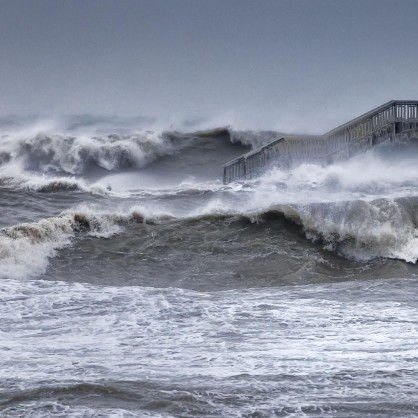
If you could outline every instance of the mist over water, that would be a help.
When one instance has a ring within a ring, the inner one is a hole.
[[[413,416],[417,411],[416,321],[418,313],[415,301],[418,248],[418,187],[417,148],[416,144],[383,145],[345,162],[327,166],[304,164],[286,171],[273,167],[258,178],[223,185],[221,164],[268,141],[280,132],[198,122],[169,127],[146,119],[121,120],[85,117],[57,121],[3,121],[0,142],[0,324],[0,412],[7,417],[79,416],[84,417],[107,416],[137,417],[148,416],[315,416],[352,417],[369,415],[378,417]]]

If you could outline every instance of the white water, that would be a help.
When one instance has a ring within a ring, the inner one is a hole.
[[[415,281],[395,280],[310,286],[204,293],[173,289],[161,289],[130,287],[109,287],[39,281],[19,282],[8,279],[0,282],[0,382],[3,390],[21,391],[47,385],[62,386],[90,382],[134,381],[170,383],[166,390],[153,396],[161,399],[175,389],[198,394],[203,406],[206,401],[222,416],[240,416],[256,412],[293,411],[294,416],[304,416],[304,408],[313,407],[322,412],[320,416],[349,416],[335,413],[343,405],[362,408],[392,408],[417,402],[418,313],[413,295],[418,291]],[[24,401],[19,404],[20,411],[33,410],[30,416],[40,417],[51,404],[56,408],[56,416],[65,409],[65,403],[51,396],[49,400],[38,401],[36,405]],[[66,408],[75,413],[84,411],[85,416],[96,416],[106,410],[105,416],[143,416],[145,412],[102,408],[92,410],[79,404],[73,408]],[[19,410],[9,410],[11,416],[19,416]],[[146,411],[153,416],[161,416],[158,412]]]

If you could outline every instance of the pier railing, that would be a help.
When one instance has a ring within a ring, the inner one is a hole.
[[[350,141],[357,140],[374,132],[383,128],[388,125],[398,121],[414,120],[418,120],[418,101],[391,101],[344,124],[337,127],[324,135],[324,136],[331,144],[334,139],[340,138],[344,138]]]
[[[418,130],[418,101],[391,101],[340,126],[321,136],[285,136],[281,135],[273,139],[263,146],[249,152],[229,162],[224,165],[224,184],[240,178],[251,178],[273,164],[280,167],[285,168],[304,162],[312,162],[325,164],[349,158],[358,153],[364,151],[381,142],[388,140],[395,140],[396,136],[406,130]]]

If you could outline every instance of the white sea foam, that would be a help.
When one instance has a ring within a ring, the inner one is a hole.
[[[416,406],[418,369],[416,360],[418,339],[416,324],[418,317],[415,301],[416,280],[382,280],[286,288],[250,289],[221,292],[202,293],[173,288],[115,287],[40,281],[18,281],[5,279],[0,282],[0,367],[0,381],[5,392],[9,381],[18,384],[13,393],[24,398],[26,391],[43,387],[47,396],[6,405],[2,410],[13,415],[16,407],[23,417],[30,410],[38,418],[53,405],[67,413],[88,411],[82,402],[75,403],[70,391],[57,393],[52,390],[57,384],[64,388],[83,383],[101,385],[106,389],[89,400],[98,404],[96,411],[108,406],[108,396],[127,399],[106,387],[120,381],[126,386],[138,384],[142,391],[119,405],[128,412],[136,406],[137,416],[159,411],[146,408],[148,400],[165,399],[178,390],[195,396],[182,397],[176,406],[179,415],[186,414],[190,408],[202,408],[199,412],[217,416],[268,415],[275,410],[302,416],[302,412],[314,407],[323,416],[346,416],[347,408],[374,408],[393,416],[400,404]]]
[[[259,202],[263,206],[275,203],[295,203],[332,202],[346,200],[373,200],[379,198],[393,198],[418,195],[418,169],[415,158],[417,150],[412,149],[410,155],[406,149],[402,159],[400,153],[397,158],[388,158],[386,154],[391,152],[391,148],[387,146],[386,153],[371,151],[341,163],[325,166],[310,164],[303,164],[290,170],[281,170],[274,167],[263,175],[249,182],[250,187],[255,191],[253,203]]]

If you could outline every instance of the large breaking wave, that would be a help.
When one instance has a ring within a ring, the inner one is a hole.
[[[369,202],[360,200],[331,203],[320,203],[297,206],[274,206],[266,210],[248,215],[250,219],[257,222],[266,222],[272,217],[281,216],[301,226],[307,238],[322,245],[324,249],[335,252],[339,255],[357,260],[368,260],[379,257],[398,259],[413,263],[418,260],[418,198],[400,198],[395,200],[387,199],[381,199]]]
[[[3,133],[0,137],[0,185],[7,187],[22,188],[43,191],[77,190],[92,191],[89,185],[91,178],[107,172],[117,172],[123,170],[140,170],[159,158],[175,154],[199,140],[205,138],[222,139],[228,142],[241,144],[245,146],[257,147],[277,134],[272,131],[259,132],[234,130],[228,127],[223,127],[192,132],[163,130],[146,130],[117,133],[110,130],[110,133],[82,131],[70,132],[63,132],[53,127],[35,125],[29,129],[13,132]],[[221,177],[223,160],[219,160],[219,178]],[[93,192],[106,192],[96,187]]]
[[[58,216],[43,219],[37,222],[25,223],[6,228],[0,229],[0,277],[11,277],[15,278],[34,277],[46,271],[49,258],[55,256],[58,250],[71,244],[78,234],[85,237],[108,238],[122,231],[122,227],[131,223],[150,223],[169,218],[169,214],[162,213],[151,216],[144,208],[135,206],[124,212],[117,212],[111,213],[103,211],[95,211],[86,207],[77,210],[64,213]]]
[[[127,168],[140,168],[157,158],[175,152],[175,146],[165,135],[149,132],[139,134],[124,136],[114,134],[98,137],[37,134],[33,137],[25,138],[3,138],[0,143],[0,165],[13,163],[18,164],[22,170],[46,173],[60,173],[74,175],[81,175],[94,165],[109,171]]]
[[[139,206],[109,212],[83,207],[66,212],[59,216],[43,219],[37,222],[20,224],[0,230],[0,260],[2,277],[18,277],[37,276],[46,270],[49,258],[57,255],[57,250],[72,244],[77,239],[84,239],[89,237],[108,238],[121,233],[135,223],[160,224],[176,222],[179,229],[189,228],[189,222],[209,224],[211,229],[219,229],[219,245],[222,245],[222,227],[220,222],[229,219],[230,224],[235,222],[268,223],[272,222],[271,227],[275,227],[274,219],[278,217],[287,221],[289,230],[293,229],[292,224],[299,225],[306,237],[326,249],[348,258],[363,261],[379,257],[398,259],[413,263],[418,260],[418,197],[415,198],[381,199],[368,202],[359,200],[347,202],[325,203],[318,203],[303,205],[274,205],[264,209],[247,211],[235,211],[212,206],[187,216],[178,217],[167,211],[155,211]],[[244,234],[241,238],[244,245],[249,238]],[[275,234],[283,234],[283,229],[276,229]],[[228,245],[221,251],[227,251]],[[277,247],[276,251],[284,250]]]

